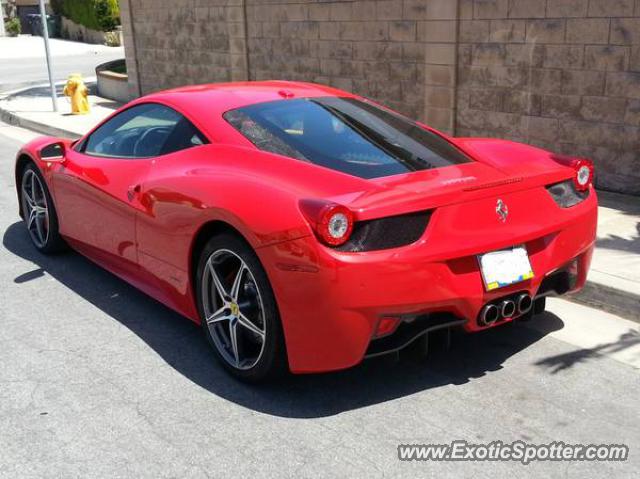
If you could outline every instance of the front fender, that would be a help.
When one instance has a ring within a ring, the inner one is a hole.
[[[49,164],[41,160],[38,153],[42,148],[50,144],[58,142],[63,142],[67,148],[71,146],[71,140],[47,136],[41,136],[23,145],[17,152],[14,165],[14,172],[16,193],[19,206],[21,202],[21,187],[22,173],[25,167],[28,163],[32,163],[37,167],[44,178],[50,193],[55,198],[54,193],[51,187],[50,182]],[[18,206],[18,214],[22,217],[21,207]]]

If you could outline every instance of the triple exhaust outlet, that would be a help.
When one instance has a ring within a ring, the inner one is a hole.
[[[488,303],[482,308],[479,319],[480,324],[486,326],[491,325],[500,319],[504,319],[525,314],[532,308],[533,302],[531,296],[523,292],[514,299],[505,299],[497,303]]]

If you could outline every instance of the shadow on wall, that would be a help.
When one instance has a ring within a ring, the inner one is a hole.
[[[177,314],[75,253],[52,256],[41,255],[32,246],[23,224],[14,222],[4,234],[3,243],[8,251],[35,264],[36,268],[15,278],[15,283],[25,283],[46,273],[132,331],[179,373],[210,392],[244,407],[271,415],[296,418],[325,417],[387,401],[445,385],[460,385],[501,368],[505,360],[532,345],[551,332],[563,328],[563,322],[555,315],[547,313],[536,318],[537,326],[535,330],[516,323],[473,335],[454,334],[451,351],[430,353],[427,360],[402,358],[399,362],[389,357],[370,360],[352,369],[335,373],[288,377],[277,383],[257,386],[245,385],[230,377],[215,360],[198,326]],[[576,357],[596,357],[598,351],[586,351],[543,360],[538,364],[543,367],[560,365],[555,369],[564,369],[577,363]],[[624,341],[617,348],[627,347]]]

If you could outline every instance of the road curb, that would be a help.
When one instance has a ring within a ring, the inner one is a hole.
[[[80,138],[80,135],[71,131],[45,124],[32,120],[21,117],[13,112],[0,107],[0,120],[8,124],[28,129],[38,133],[51,136],[75,139]]]
[[[629,320],[640,323],[640,296],[632,292],[619,289],[597,282],[591,281],[587,281],[584,287],[580,292],[567,296],[569,300],[599,309],[622,317]]]

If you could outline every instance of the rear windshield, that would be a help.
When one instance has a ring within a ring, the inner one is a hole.
[[[234,127],[261,150],[295,158],[363,178],[373,178],[409,172],[443,167],[472,161],[467,156],[441,136],[424,129],[408,119],[367,102],[350,98],[323,97],[275,101],[257,104],[226,112],[223,117]]]

